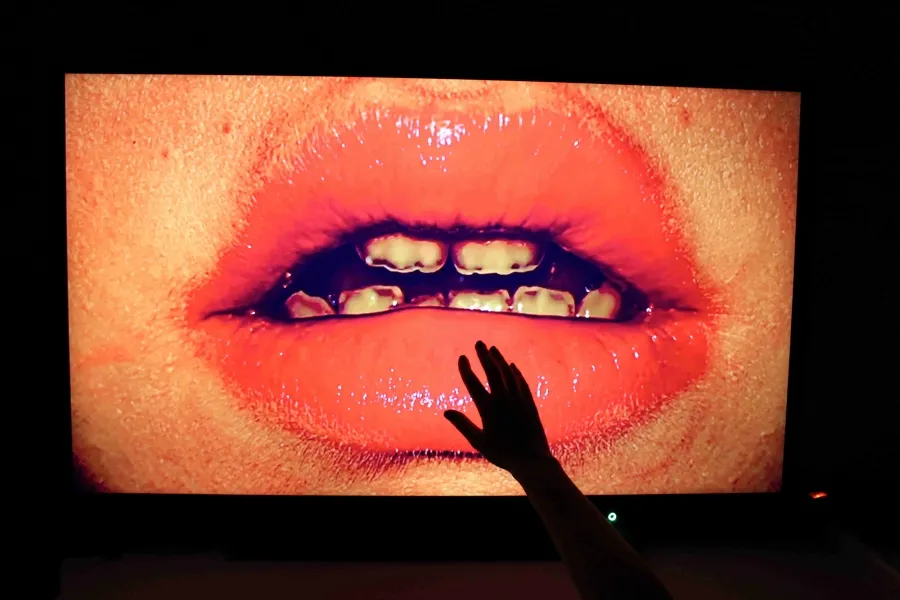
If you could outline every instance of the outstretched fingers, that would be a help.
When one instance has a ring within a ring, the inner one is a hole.
[[[516,388],[516,381],[508,363],[499,350],[495,347],[491,347],[489,351],[495,366],[500,374],[503,384],[505,392],[515,392]]]
[[[490,392],[498,395],[503,394],[505,387],[504,378],[500,366],[496,363],[496,359],[483,342],[479,341],[475,346],[476,352],[487,377],[488,383],[490,387]]]
[[[452,410],[444,411],[445,417],[465,438],[476,451],[482,452],[483,431],[474,424],[470,419],[460,412]]]
[[[483,421],[488,405],[490,395],[472,369],[470,362],[466,356],[460,356],[458,363],[458,368],[462,379]]]
[[[515,382],[514,386],[516,391],[516,396],[522,406],[539,420],[539,415],[536,404],[529,386],[525,378],[515,364],[511,364],[510,369],[512,373],[512,377]]]

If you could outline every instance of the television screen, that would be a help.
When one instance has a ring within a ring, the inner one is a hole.
[[[528,380],[554,454],[582,491],[589,494],[662,494],[778,491],[781,479],[791,322],[800,98],[798,93],[713,89],[487,81],[215,76],[70,75],[66,79],[67,238],[73,458],[86,488],[100,492],[358,496],[521,495],[514,478],[483,460],[442,414],[453,408],[480,422],[456,368],[460,354],[473,358],[476,340],[497,346]]]

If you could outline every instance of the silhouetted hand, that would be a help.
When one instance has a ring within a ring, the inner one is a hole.
[[[548,443],[533,397],[526,381],[514,364],[509,365],[495,346],[489,350],[480,340],[475,346],[477,354],[487,377],[490,392],[487,391],[473,371],[467,357],[460,356],[458,366],[463,380],[481,417],[483,428],[479,428],[463,414],[457,411],[449,410],[443,414],[462,434],[474,448],[493,464],[508,471],[515,476],[553,458]]]

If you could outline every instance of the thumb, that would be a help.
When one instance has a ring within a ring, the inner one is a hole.
[[[474,424],[470,419],[460,412],[452,410],[448,410],[444,412],[444,416],[466,439],[475,450],[480,452],[482,437],[483,439],[483,431]]]

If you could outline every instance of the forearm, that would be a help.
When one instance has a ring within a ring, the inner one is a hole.
[[[665,589],[645,563],[586,496],[582,494],[556,461],[550,461],[540,467],[515,476],[539,514],[553,542],[582,596],[585,600],[599,598],[610,600],[620,598],[671,599]]]

